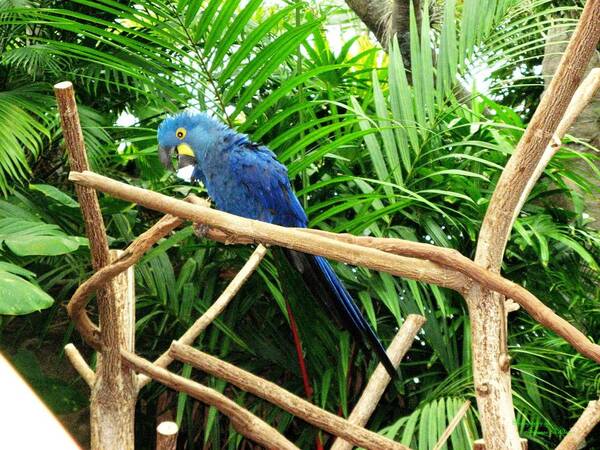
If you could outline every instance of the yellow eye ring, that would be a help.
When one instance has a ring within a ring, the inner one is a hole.
[[[182,128],[178,128],[176,131],[176,137],[181,140],[185,138],[186,134],[186,129]]]

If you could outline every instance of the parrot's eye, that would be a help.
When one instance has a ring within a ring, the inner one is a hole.
[[[183,128],[178,128],[176,131],[176,137],[181,140],[185,138],[186,134],[186,130]]]

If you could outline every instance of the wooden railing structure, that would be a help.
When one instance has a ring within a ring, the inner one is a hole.
[[[83,339],[100,354],[95,373],[71,343],[65,349],[70,361],[91,388],[91,449],[134,449],[134,408],[139,390],[153,380],[198,399],[225,414],[238,432],[269,449],[294,449],[298,448],[271,426],[219,392],[166,370],[172,361],[179,360],[264,399],[336,437],[332,449],[339,450],[356,446],[376,450],[409,448],[364,428],[390,379],[382,365],[378,365],[348,420],[326,411],[268,381],[191,347],[194,341],[228,305],[265,256],[268,245],[276,245],[452,289],[464,296],[470,313],[475,392],[484,437],[473,448],[492,450],[519,450],[528,444],[518,436],[510,387],[510,359],[507,349],[506,314],[521,306],[537,321],[566,340],[582,355],[600,364],[600,347],[525,289],[498,274],[512,225],[535,182],[559,147],[561,138],[600,86],[600,69],[595,69],[580,83],[600,37],[600,0],[588,0],[576,29],[554,77],[496,187],[485,216],[474,261],[451,249],[397,239],[363,237],[306,229],[287,228],[247,219],[211,209],[209,203],[194,196],[180,200],[113,180],[89,171],[72,84],[65,81],[54,86],[72,171],[68,179],[74,181],[89,239],[94,275],[80,285],[68,304],[68,311]],[[204,225],[207,238],[224,243],[258,244],[250,258],[211,307],[154,363],[134,354],[135,297],[132,267],[150,247],[186,221]],[[122,252],[109,251],[96,191],[166,214]],[[559,450],[576,449],[600,420],[600,402],[592,401],[559,446]],[[407,318],[387,352],[397,366],[426,319],[413,314]],[[172,425],[158,430],[157,449],[174,449],[176,440]],[[434,448],[441,448],[470,406],[466,402]],[[94,292],[98,303],[99,325],[92,323],[85,308]]]

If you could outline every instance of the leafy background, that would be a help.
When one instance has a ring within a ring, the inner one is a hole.
[[[85,445],[87,391],[65,362],[61,347],[71,340],[81,345],[63,309],[74,288],[91,273],[88,248],[68,172],[51,86],[67,78],[75,84],[92,169],[128,183],[179,197],[203,188],[184,184],[161,168],[156,153],[156,126],[167,114],[187,108],[205,110],[270,147],[286,165],[313,227],[339,232],[404,238],[454,248],[471,257],[492,190],[540,95],[542,80],[537,71],[544,49],[544,29],[551,23],[574,27],[581,5],[570,2],[453,0],[429,4],[408,17],[410,33],[382,50],[357,22],[345,4],[328,1],[308,2],[122,0],[0,0],[0,313],[1,348]],[[402,395],[388,391],[368,426],[417,449],[430,449],[465,399],[473,401],[469,325],[465,304],[454,292],[337,263],[336,268],[383,339],[389,341],[408,313],[421,313],[429,320],[402,364]],[[302,388],[285,312],[284,299],[300,305],[298,316],[317,404],[346,416],[377,362],[324,316],[324,311],[270,255],[227,310],[196,342],[196,346],[301,394]],[[528,288],[597,342],[600,313],[598,273],[599,239],[583,209],[581,193],[597,190],[598,177],[581,176],[568,162],[580,158],[594,167],[593,158],[564,147],[543,175],[517,221],[503,269],[506,276]],[[174,233],[146,255],[136,267],[137,311],[137,348],[145,357],[155,357],[210,305],[252,250],[195,239],[189,225]],[[590,399],[599,398],[600,370],[522,312],[511,314],[509,335],[515,404],[520,432],[535,450],[555,446]],[[213,409],[154,384],[143,390],[138,405],[136,431],[140,448],[151,448],[156,417],[173,417],[181,424],[180,448],[247,448],[251,446]],[[226,393],[286,434],[301,448],[312,447],[316,431],[281,411],[218,380],[176,365],[172,368]],[[157,219],[156,213],[101,195],[100,199],[112,248],[123,248]],[[479,434],[476,408],[472,408],[445,448],[467,449]],[[473,75],[481,65],[492,68],[485,77]],[[590,437],[589,448],[600,447],[598,437]]]

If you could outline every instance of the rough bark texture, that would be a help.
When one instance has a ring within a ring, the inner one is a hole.
[[[410,450],[409,448],[380,435],[353,424],[334,414],[327,412],[303,399],[285,390],[274,383],[268,381],[226,362],[188,346],[173,342],[170,350],[171,356],[178,360],[231,383],[243,390],[266,400],[313,425],[336,436],[344,438],[357,446],[372,450]]]
[[[99,361],[90,400],[91,450],[129,450],[134,448],[134,417],[137,394],[135,374],[129,368],[122,365],[119,351],[120,347],[133,349],[134,324],[135,320],[134,312],[133,271],[121,275],[103,289],[99,290],[97,298],[100,322],[105,325],[99,332],[96,326],[92,323],[84,309],[80,311],[80,316],[73,318],[80,331],[89,343],[102,351],[102,357]],[[88,170],[88,163],[72,83],[63,81],[54,87],[58,105],[63,133],[69,156],[71,168],[79,170]],[[87,235],[89,239],[93,268],[98,271],[110,263],[110,257],[105,229],[96,193],[93,189],[77,186],[76,190],[81,207]]]
[[[137,398],[137,382],[135,372],[128,366],[122,363],[120,348],[134,351],[135,313],[135,302],[133,266],[126,271],[120,274],[111,281],[112,289],[114,293],[114,302],[111,317],[100,317],[101,330],[112,329],[111,333],[116,341],[113,345],[104,344],[102,353],[98,357],[98,367],[96,375],[96,381],[92,389],[90,401],[91,436],[91,450],[134,450],[134,436],[135,406]],[[111,251],[111,259],[116,260],[122,252]],[[104,327],[102,323],[111,323]]]
[[[388,48],[389,40],[395,35],[397,39],[405,67],[410,71],[410,0],[346,0],[347,5],[349,6],[373,34],[384,49]],[[416,21],[419,27],[421,22],[422,12],[421,0],[413,0]],[[410,72],[407,74],[410,79]]]
[[[563,25],[557,24],[550,28],[546,42],[542,67],[542,74],[547,88],[565,50],[572,31]],[[585,109],[581,113],[570,129],[568,133],[577,138],[585,140],[595,147],[600,149],[600,92],[596,92],[596,94]],[[600,230],[600,186],[596,185],[596,191],[589,193],[582,193],[579,187],[569,180],[564,180],[572,189],[583,195],[585,212],[594,220],[590,226]],[[597,176],[586,162],[579,160],[570,160],[563,163],[580,173],[586,178],[592,180],[597,180]],[[600,67],[600,54],[596,51],[586,70],[586,74],[595,68]],[[569,147],[581,153],[595,154],[594,151],[582,145],[571,143]],[[551,199],[568,207],[572,207],[570,199],[564,196]],[[600,159],[592,162],[600,171]]]
[[[514,153],[503,172],[494,192],[480,232],[475,261],[484,267],[495,272],[499,272],[512,224],[512,219],[529,179],[533,176],[545,149],[549,143],[576,89],[595,50],[600,34],[600,0],[588,0],[578,25],[553,79],[550,84]],[[487,450],[519,450],[521,446],[516,427],[512,402],[509,358],[506,349],[504,297],[475,285],[467,296],[471,320],[474,376],[477,400],[485,443]]]
[[[556,448],[556,450],[576,450],[581,448],[581,444],[585,442],[585,439],[598,424],[600,421],[600,400],[590,401],[583,413],[562,441]]]

